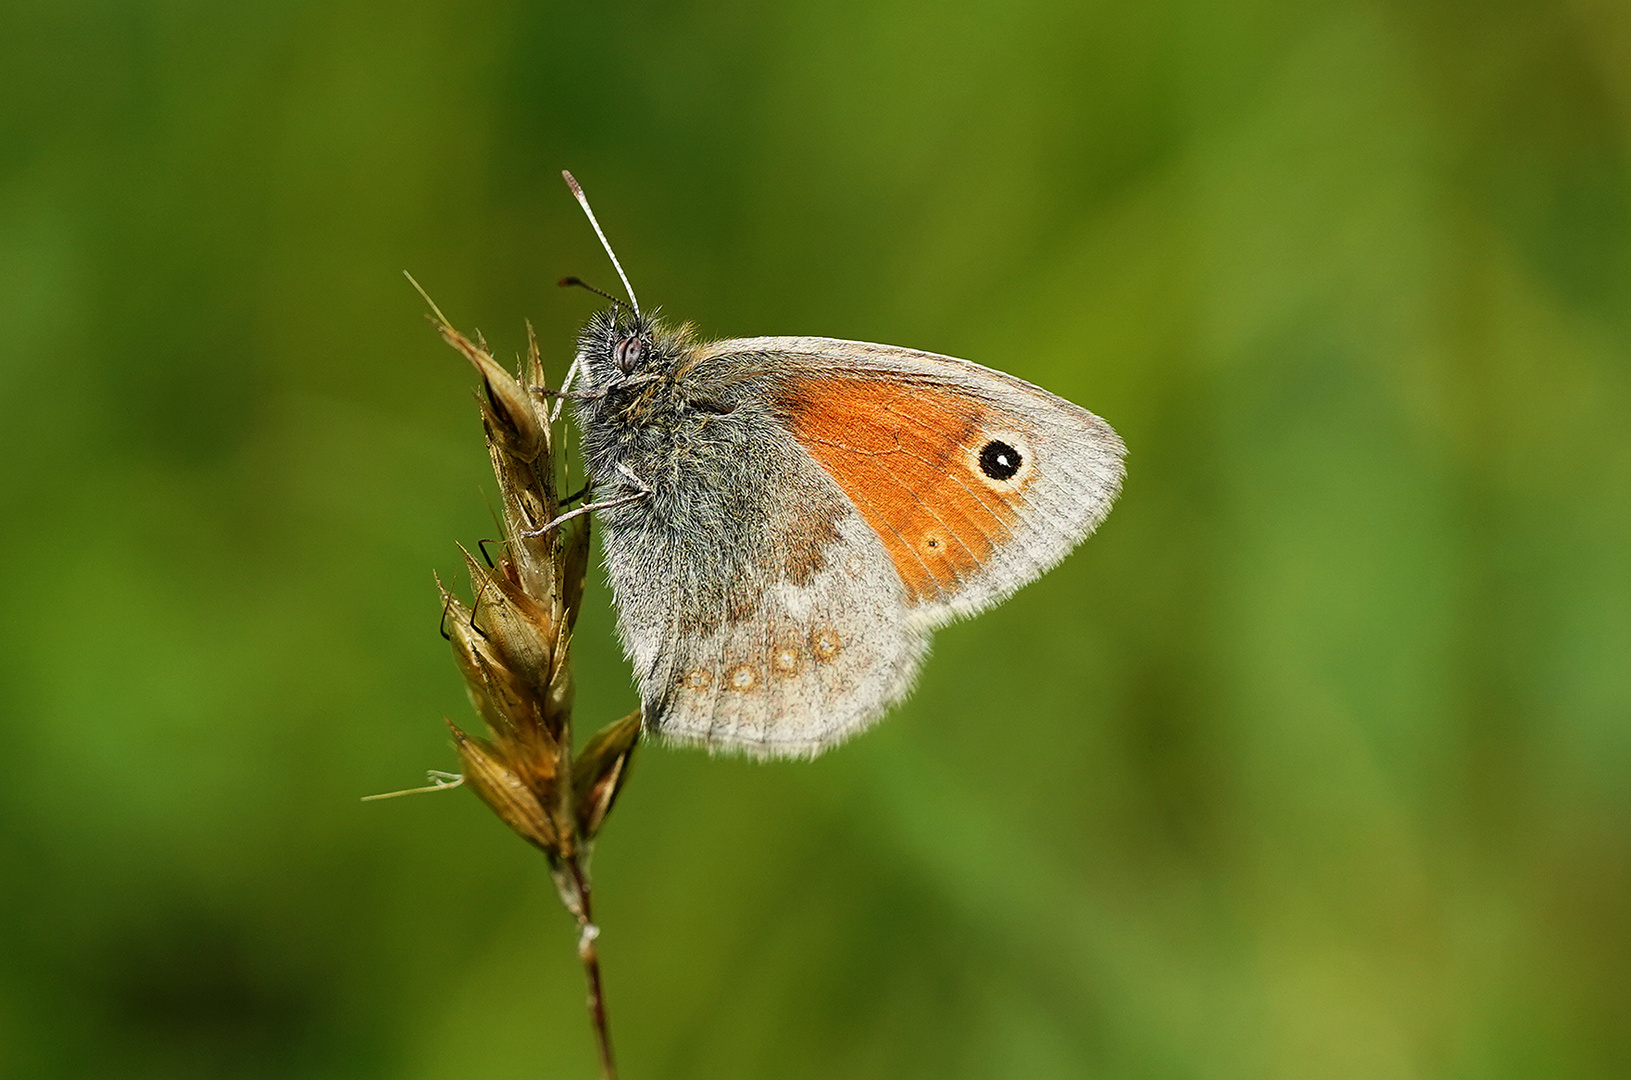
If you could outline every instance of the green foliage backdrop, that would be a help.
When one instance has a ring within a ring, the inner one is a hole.
[[[611,1013],[626,1077],[1617,1078],[1631,1074],[1631,8],[1611,0],[1438,0],[716,4],[11,0],[0,7],[0,762],[0,1074],[9,1077],[590,1077],[594,1065],[569,927],[537,858],[465,792],[366,806],[356,800],[454,763],[440,716],[471,717],[437,627],[431,571],[457,574],[455,543],[492,534],[470,371],[434,336],[399,272],[410,268],[453,319],[512,355],[531,317],[557,373],[592,298],[552,287],[563,273],[614,280],[557,171],[581,177],[644,298],[716,335],[811,333],[894,342],[967,356],[1037,381],[1107,416],[1130,445],[1128,488],[1099,537],[1001,609],[942,634],[917,696],[876,731],[813,764],[761,765],[646,747],[596,860]],[[610,721],[634,703],[598,581],[579,642],[582,722]]]

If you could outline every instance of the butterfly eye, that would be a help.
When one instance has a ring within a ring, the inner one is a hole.
[[[642,344],[638,337],[631,336],[623,339],[616,345],[614,352],[614,358],[617,365],[624,374],[630,374],[639,363],[642,355]]]

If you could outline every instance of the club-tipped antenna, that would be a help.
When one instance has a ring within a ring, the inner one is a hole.
[[[569,171],[563,170],[563,177],[588,218],[624,285],[629,297],[630,304],[637,317],[640,313],[638,303],[633,289],[622,267],[597,220],[581,187]]]
[[[574,276],[568,276],[560,279],[557,283],[558,287],[578,287],[591,292],[609,301],[616,306],[624,307],[628,306],[625,301]]]

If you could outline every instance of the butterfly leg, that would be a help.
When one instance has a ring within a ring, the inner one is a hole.
[[[528,389],[536,396],[556,401],[557,405],[560,401],[569,400],[580,402],[598,400],[606,396],[606,390],[574,391],[567,389],[554,389],[538,386],[533,386]]]
[[[625,505],[651,496],[654,490],[622,463],[618,463],[616,468],[637,486],[638,490],[632,494],[602,501],[586,504],[559,516],[536,529],[521,532],[519,536],[529,539],[541,536],[571,519],[594,511]]]

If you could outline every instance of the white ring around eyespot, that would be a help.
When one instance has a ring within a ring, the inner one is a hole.
[[[1030,442],[1026,437],[1015,431],[998,429],[985,429],[978,432],[966,449],[969,470],[986,486],[997,493],[1008,494],[1022,490],[1028,485],[1034,474],[1034,456]],[[1020,465],[1014,475],[1006,479],[995,479],[986,474],[981,464],[981,455],[985,447],[993,441],[999,441],[1013,448],[1020,458]]]

